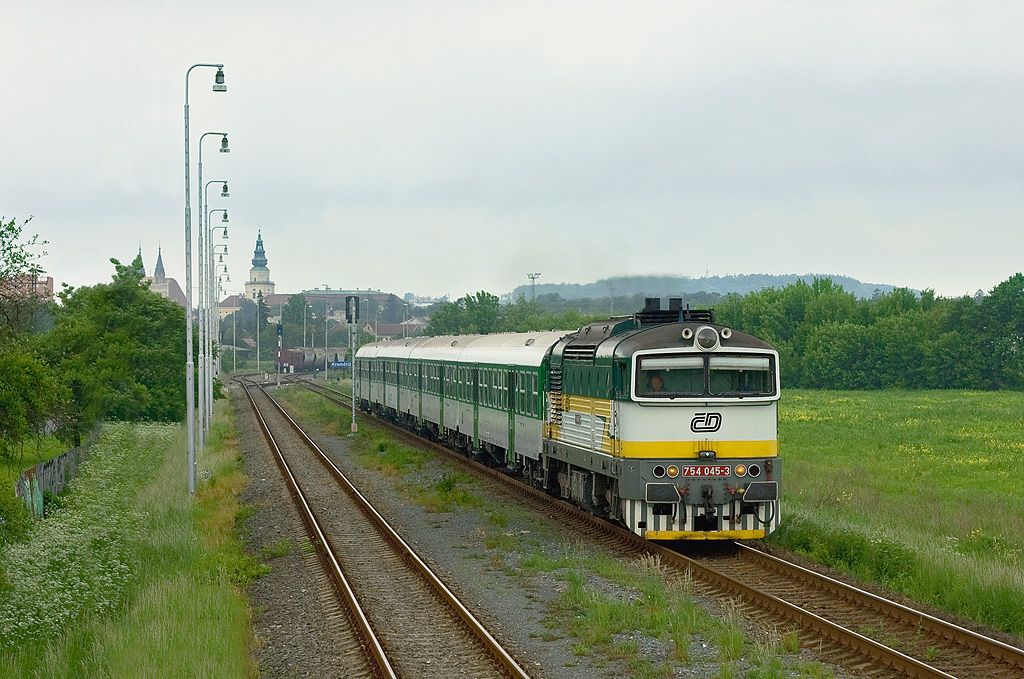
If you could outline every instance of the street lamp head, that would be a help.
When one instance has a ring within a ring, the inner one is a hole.
[[[228,232],[227,227],[224,228],[223,239],[228,239]]]
[[[220,150],[221,153],[230,153],[230,147],[229,149],[228,138],[225,134],[222,138]]]
[[[223,263],[223,254],[221,254],[220,256],[219,254],[219,258],[218,262],[220,263]]]
[[[221,197],[229,197],[230,195],[227,182],[223,182]]]
[[[213,86],[213,92],[227,92],[227,87],[225,83],[225,78],[224,73],[222,68],[218,68],[215,77],[215,83]]]
[[[229,221],[228,215],[228,211],[224,210],[222,218],[222,223],[228,223]]]

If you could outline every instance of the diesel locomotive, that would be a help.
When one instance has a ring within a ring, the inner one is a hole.
[[[778,353],[765,341],[714,323],[713,311],[684,309],[679,299],[669,299],[669,309],[662,309],[659,299],[649,299],[642,312],[592,323],[575,331],[429,337],[364,345],[356,354],[354,393],[359,407],[382,415],[521,476],[523,480],[617,523],[650,540],[748,539],[764,537],[779,525],[782,466],[778,453],[777,406],[780,395]]]

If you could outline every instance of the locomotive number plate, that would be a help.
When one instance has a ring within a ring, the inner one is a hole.
[[[702,466],[684,466],[680,468],[680,477],[725,477],[731,475],[731,467],[727,465],[704,465]]]

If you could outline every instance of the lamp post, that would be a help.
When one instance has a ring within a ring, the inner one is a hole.
[[[328,305],[329,299],[327,293],[329,289],[328,285],[325,282],[324,286],[325,292],[325,312],[324,316],[325,326],[325,341],[324,345],[325,353],[325,361],[324,380],[326,385],[327,380],[328,360],[327,352],[328,342]]]
[[[215,296],[213,288],[213,230],[224,229],[223,238],[227,239],[227,213],[225,209],[221,225],[211,227],[210,218],[210,206],[208,193],[209,185],[217,183],[222,183],[221,197],[230,197],[227,180],[211,180],[201,185],[200,197],[206,208],[205,216],[201,211],[201,220],[205,219],[200,230],[200,238],[206,237],[206,247],[202,254],[205,260],[201,265],[206,274],[203,278],[204,290],[203,294],[206,300],[203,328],[203,349],[205,349],[205,360],[201,366],[201,371],[205,376],[202,385],[205,396],[207,412],[206,423],[208,428],[213,408],[213,377],[212,373],[214,322],[215,318],[219,322],[219,304],[215,306],[213,302]],[[226,135],[221,141],[221,152],[229,152]]]
[[[216,135],[222,136],[220,153],[230,153],[226,132],[205,132],[200,137],[198,145],[198,161],[199,213],[200,217],[198,241],[199,247],[199,275],[202,282],[199,292],[199,324],[200,328],[199,367],[200,387],[199,396],[200,425],[199,430],[200,448],[205,447],[205,435],[209,427],[210,414],[212,413],[212,404],[207,402],[208,396],[207,387],[209,366],[208,353],[210,344],[209,337],[210,324],[208,317],[210,312],[207,262],[205,260],[206,249],[208,245],[204,220],[204,194],[202,153],[204,140],[207,136]]]
[[[230,277],[227,273],[227,265],[220,265],[213,270],[217,273],[217,282],[215,289],[214,299],[219,299],[220,294],[224,291],[223,283],[225,280],[230,281]],[[213,332],[218,338],[218,348],[220,345],[219,338],[222,332],[218,305],[217,311],[215,312],[212,327]],[[215,366],[216,371],[219,375],[220,369],[220,357],[218,352],[218,360]],[[212,422],[212,409],[213,401],[212,394],[210,399],[211,415]]]
[[[277,336],[278,336],[278,346],[276,372],[277,376],[276,381],[277,386],[280,386],[280,377],[282,366],[282,355],[283,333],[283,304],[279,304],[279,320]]]
[[[365,298],[361,301],[365,302],[365,311],[363,315],[363,318],[365,318],[365,322],[368,323],[369,299]]]
[[[194,494],[196,482],[195,461],[195,450],[194,371],[192,339],[191,250],[191,229],[189,135],[189,77],[192,70],[198,67],[217,69],[213,91],[224,92],[228,89],[224,81],[223,64],[214,64],[198,63],[188,68],[185,78],[184,123],[184,183],[185,187],[184,228],[186,280],[186,413],[188,444],[188,486],[190,494]]]
[[[207,230],[207,262],[206,269],[207,275],[205,283],[207,287],[206,295],[208,302],[206,317],[207,326],[206,331],[207,350],[206,355],[206,381],[203,387],[206,391],[206,403],[208,411],[207,422],[212,415],[213,393],[213,367],[212,363],[213,349],[212,299],[216,296],[213,287],[213,273],[214,269],[213,254],[215,248],[212,245],[214,231],[220,229],[224,231],[223,237],[227,239],[227,225],[229,221],[227,209],[218,209],[210,210],[207,202],[206,225],[210,225],[210,217],[217,212],[222,212],[222,219],[220,225],[210,226]],[[221,195],[228,195],[226,181]]]
[[[239,300],[239,308],[231,313],[232,323],[232,347],[233,361],[232,372],[237,372],[237,346],[236,325],[237,313],[241,307],[241,303]],[[240,292],[235,290],[223,289],[224,292],[230,295],[237,295],[240,299],[244,298],[244,291]],[[230,276],[226,275],[226,281],[230,283]],[[220,323],[218,320],[218,328],[220,327]]]
[[[227,225],[211,226],[208,231],[208,249],[210,253],[209,277],[211,282],[210,286],[208,317],[209,324],[207,334],[208,343],[207,358],[208,362],[207,379],[209,416],[208,421],[212,420],[214,398],[213,391],[213,381],[220,371],[219,337],[220,333],[219,299],[224,275],[230,281],[227,265],[223,263],[223,256],[229,253],[227,243],[213,244],[213,233],[220,228],[224,231],[223,237],[227,239]],[[219,255],[219,262],[215,264],[212,259]],[[227,214],[225,210],[223,222],[227,222]],[[214,356],[216,352],[218,362],[214,363]],[[223,248],[222,252],[218,255],[217,248]]]
[[[215,316],[219,321],[219,303],[215,306],[212,302],[215,296],[213,292],[213,258],[211,254],[213,243],[213,230],[217,228],[224,228],[224,239],[227,240],[227,215],[226,211],[220,225],[214,227],[210,223],[210,184],[223,184],[220,189],[220,198],[229,198],[230,194],[227,189],[227,181],[223,179],[213,179],[201,185],[202,189],[201,197],[205,202],[207,212],[205,226],[202,231],[207,237],[204,255],[208,259],[205,265],[206,275],[205,281],[207,302],[206,351],[208,360],[212,363],[213,357],[213,342],[214,322]],[[207,391],[211,395],[209,403],[210,412],[213,413],[213,380],[211,375],[207,381]],[[229,153],[227,146],[227,136],[220,140],[220,153]],[[217,315],[213,315],[216,307]]]

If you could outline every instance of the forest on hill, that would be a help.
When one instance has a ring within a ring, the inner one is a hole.
[[[532,290],[530,285],[517,286],[511,294],[511,299],[539,297],[543,295],[557,295],[564,299],[573,301],[585,298],[604,299],[606,306],[608,298],[651,297],[675,297],[699,294],[711,294],[723,296],[734,294],[743,295],[769,288],[779,288],[801,281],[809,284],[818,279],[830,279],[858,298],[869,298],[877,294],[890,292],[894,289],[893,285],[862,282],[852,277],[826,274],[738,274],[695,278],[684,276],[620,276],[603,279],[590,283],[538,283]]]

